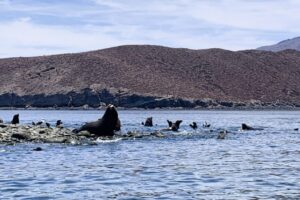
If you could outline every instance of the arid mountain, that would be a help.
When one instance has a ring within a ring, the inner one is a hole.
[[[132,45],[82,53],[22,58],[14,58],[0,59],[0,106],[15,106],[19,107],[30,106],[38,107],[53,106],[82,106],[86,104],[93,107],[98,107],[104,103],[112,103],[127,107],[193,107],[198,106],[202,107],[262,105],[285,105],[300,106],[300,52],[291,50],[276,53],[252,50],[235,52],[219,49],[198,50],[182,49],[143,45],[139,46]]]
[[[268,46],[264,46],[257,49],[259,50],[270,51],[277,52],[290,49],[300,51],[300,37],[296,37],[296,38],[285,40],[273,45]]]

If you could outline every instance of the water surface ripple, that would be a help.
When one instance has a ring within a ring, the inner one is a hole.
[[[165,138],[148,138],[132,140],[121,140],[104,142],[94,146],[81,145],[21,144],[14,146],[0,145],[0,199],[170,199],[300,199],[300,132],[293,129],[300,126],[299,111],[282,111],[119,111],[123,132],[135,130],[149,132],[167,127],[166,119],[174,120],[182,118],[183,122],[179,133],[171,133]],[[59,117],[67,127],[78,127],[84,122],[96,119],[102,115],[102,111],[10,111],[0,111],[0,117],[8,121],[14,113],[20,113],[21,123],[28,123],[42,119],[46,119],[53,124]],[[212,124],[213,133],[201,127],[196,131],[192,131],[188,124],[195,121],[200,125],[206,121]],[[252,126],[264,129],[260,131],[239,132],[240,123],[246,123]],[[156,125],[152,128],[144,128],[140,124],[147,116],[152,116]],[[230,131],[225,140],[217,140],[218,130],[226,129]],[[31,151],[39,145],[45,150],[39,152]]]

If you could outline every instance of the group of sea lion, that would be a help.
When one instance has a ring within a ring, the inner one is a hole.
[[[34,122],[32,122],[32,125],[35,126],[42,126],[40,125],[45,124],[49,129],[51,125],[49,124],[51,123],[45,122],[43,119],[42,121]],[[19,116],[19,114],[15,114],[13,117],[13,118],[10,123],[14,125],[16,125],[20,123]],[[58,128],[62,128],[61,124],[62,125],[63,124],[61,120],[57,120],[56,123],[55,127],[56,126]],[[4,122],[0,117],[0,123],[4,123]]]
[[[96,121],[93,122],[89,122],[85,124],[78,129],[74,129],[72,132],[77,133],[81,131],[87,131],[97,136],[110,137],[114,136],[115,132],[115,131],[119,131],[121,128],[121,123],[115,106],[113,105],[108,105],[105,112],[102,117]],[[167,120],[168,126],[168,128],[161,130],[164,131],[178,131],[182,122],[182,120],[178,120],[174,122]],[[148,117],[145,122],[142,122],[142,125],[149,127],[153,127],[153,117]],[[261,130],[263,129],[254,128],[243,123],[241,127],[241,130]],[[17,114],[13,116],[11,123],[12,124],[19,124],[19,114]],[[49,123],[42,121],[36,122],[38,123],[33,122],[32,125],[40,125],[44,123],[45,123],[47,127],[51,127]],[[190,127],[194,129],[194,130],[198,128],[198,127],[196,122],[191,122]],[[57,120],[56,125],[56,127],[62,127],[62,122],[61,120]],[[210,126],[211,125],[206,122],[203,124],[203,128],[209,128]],[[222,139],[227,133],[227,131],[224,131],[220,136]],[[0,119],[0,123],[3,123],[3,120]],[[297,128],[293,130],[297,131],[299,129]]]

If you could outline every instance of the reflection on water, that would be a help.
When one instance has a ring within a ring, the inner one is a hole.
[[[0,199],[133,199],[252,199],[259,198],[278,199],[283,198],[300,199],[300,132],[292,130],[300,125],[300,112],[269,111],[126,111],[119,111],[123,132],[134,131],[152,132],[167,127],[166,119],[173,120],[182,119],[183,123],[178,133],[169,133],[167,138],[150,138],[131,140],[98,141],[98,145],[94,146],[55,145],[45,144],[19,144],[15,146],[0,145]],[[67,127],[79,127],[82,123],[100,118],[103,111],[0,111],[0,117],[9,122],[13,114],[19,112],[21,123],[29,123],[44,119],[54,124],[57,119],[61,119]],[[242,132],[239,129],[241,123],[246,123],[254,127],[259,127],[265,130]],[[142,127],[140,123],[148,116],[153,116],[155,126],[151,128]],[[218,131],[225,129],[230,131],[225,140],[216,140]],[[196,131],[192,130],[188,124],[195,120],[200,128]],[[211,123],[213,132],[200,126],[205,121]],[[38,152],[31,150],[39,145],[45,150]]]

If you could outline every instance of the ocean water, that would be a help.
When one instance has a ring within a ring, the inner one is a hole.
[[[145,138],[126,140],[112,140],[98,141],[98,145],[33,144],[29,143],[12,146],[0,145],[0,199],[128,199],[300,199],[300,131],[295,131],[294,128],[300,128],[300,111],[174,111],[166,110],[128,111],[118,111],[122,124],[122,135],[129,131],[141,131],[147,133],[167,127],[167,120],[183,120],[180,131],[167,133],[167,138]],[[8,110],[0,112],[0,118],[10,122],[13,114],[20,113],[21,124],[44,119],[53,124],[57,119],[61,119],[66,127],[75,128],[88,121],[92,121],[101,117],[104,111],[23,111]],[[141,127],[141,122],[148,116],[153,116],[155,126],[151,128]],[[264,129],[255,131],[238,131],[242,122],[254,127]],[[218,132],[224,129],[230,131],[224,140],[217,139]],[[198,130],[194,131],[188,125],[193,121],[197,122],[199,126]],[[211,124],[211,129],[205,129],[200,126],[206,121]],[[38,147],[43,147],[43,151],[37,152],[31,149]]]

